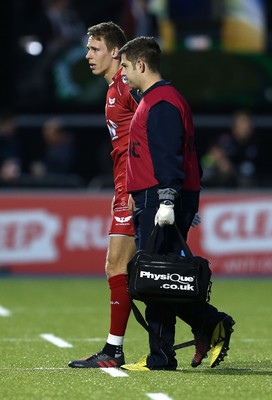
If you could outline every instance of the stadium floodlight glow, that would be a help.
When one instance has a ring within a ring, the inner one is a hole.
[[[33,56],[37,56],[41,54],[43,50],[43,46],[41,42],[36,37],[32,36],[25,36],[21,37],[19,42],[21,47],[23,48],[26,53]]]
[[[185,47],[189,50],[196,51],[200,51],[207,50],[211,49],[212,45],[212,40],[209,36],[202,34],[204,35],[193,35],[187,36],[184,40]]]
[[[27,44],[25,47],[26,52],[29,54],[33,56],[36,56],[42,53],[43,47],[41,43],[37,41],[32,41],[28,43]]]

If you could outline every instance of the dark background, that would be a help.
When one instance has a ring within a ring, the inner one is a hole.
[[[1,112],[9,111],[16,117],[24,154],[23,169],[27,172],[28,166],[32,159],[43,153],[43,144],[40,131],[43,123],[49,116],[62,115],[65,127],[74,134],[76,151],[76,162],[75,173],[81,177],[85,186],[98,175],[111,174],[110,143],[103,119],[104,103],[106,85],[102,77],[91,76],[85,57],[86,51],[86,42],[73,44],[55,55],[44,70],[44,53],[34,56],[27,54],[22,47],[22,38],[32,36],[38,38],[45,47],[48,39],[42,8],[43,0],[11,0],[0,2],[1,69],[0,74],[1,95],[0,100]],[[265,148],[271,148],[272,142],[272,27],[271,23],[272,9],[271,1],[265,1],[266,31],[267,29],[265,51],[258,53],[235,53],[225,52],[220,46],[220,37],[221,17],[216,15],[211,16],[211,7],[212,1],[206,0],[191,2],[180,0],[171,2],[170,14],[177,24],[178,36],[175,51],[163,55],[162,66],[163,76],[173,82],[189,102],[195,118],[200,153],[204,154],[208,146],[219,134],[230,128],[232,114],[238,109],[246,109],[253,115],[258,133],[262,136]],[[96,1],[83,0],[70,2],[86,28],[102,21],[112,20],[123,27],[129,39],[134,35],[133,24],[126,0],[104,0]],[[212,45],[205,51],[189,51],[184,44],[186,35],[204,33],[211,38]],[[154,35],[157,28],[154,23]],[[67,90],[76,86],[76,90]]]

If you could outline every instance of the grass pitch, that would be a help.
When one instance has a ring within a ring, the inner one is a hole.
[[[126,377],[114,377],[99,369],[72,369],[67,367],[67,362],[71,359],[79,358],[100,350],[105,342],[109,326],[109,293],[106,280],[101,278],[19,278],[13,277],[0,279],[0,399],[5,400],[63,400],[84,399],[119,400],[151,399],[162,400],[213,400],[238,399],[267,400],[272,398],[272,320],[271,316],[272,294],[272,279],[214,279],[211,303],[220,309],[232,315],[236,322],[229,355],[219,367],[212,370],[209,366],[209,359],[196,369],[189,367],[194,347],[178,350],[179,371],[128,372]],[[147,334],[131,315],[127,331],[125,346],[126,362],[134,362],[148,352]],[[177,342],[192,339],[190,330],[183,322],[177,321]],[[72,347],[61,347],[43,339],[41,335],[50,333],[68,343]]]

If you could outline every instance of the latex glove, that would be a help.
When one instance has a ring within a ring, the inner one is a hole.
[[[174,224],[175,219],[174,212],[174,205],[172,202],[168,201],[169,204],[167,204],[161,203],[159,208],[155,216],[155,225],[158,224],[160,225],[158,226],[170,225]]]
[[[201,220],[201,216],[197,213],[196,213],[193,220],[191,224],[191,228],[192,226],[193,228],[200,224],[202,222]]]

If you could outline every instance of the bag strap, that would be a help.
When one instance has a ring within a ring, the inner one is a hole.
[[[160,226],[157,224],[156,224],[153,229],[150,235],[148,242],[147,241],[146,252],[149,254],[153,254],[155,249],[156,244],[158,237]]]
[[[148,243],[147,242],[146,252],[150,254],[153,254],[157,240],[160,228],[159,224],[156,224],[150,235]],[[189,257],[193,257],[193,254],[190,249],[188,245],[184,239],[176,223],[174,223],[173,226],[175,229],[185,255],[185,256]]]
[[[160,348],[164,345],[166,344],[164,340],[154,332],[152,328],[148,325],[140,311],[134,302],[132,300],[131,304],[134,315],[137,321],[152,337],[157,343],[158,344]],[[191,341],[184,342],[177,345],[172,346],[173,351],[174,350],[179,350],[177,349],[185,348],[191,346],[195,344],[195,340],[189,340]]]
[[[187,243],[183,237],[176,223],[174,223],[174,228],[175,226],[176,231],[181,243],[185,256],[189,257],[193,257],[193,254],[190,249]]]

